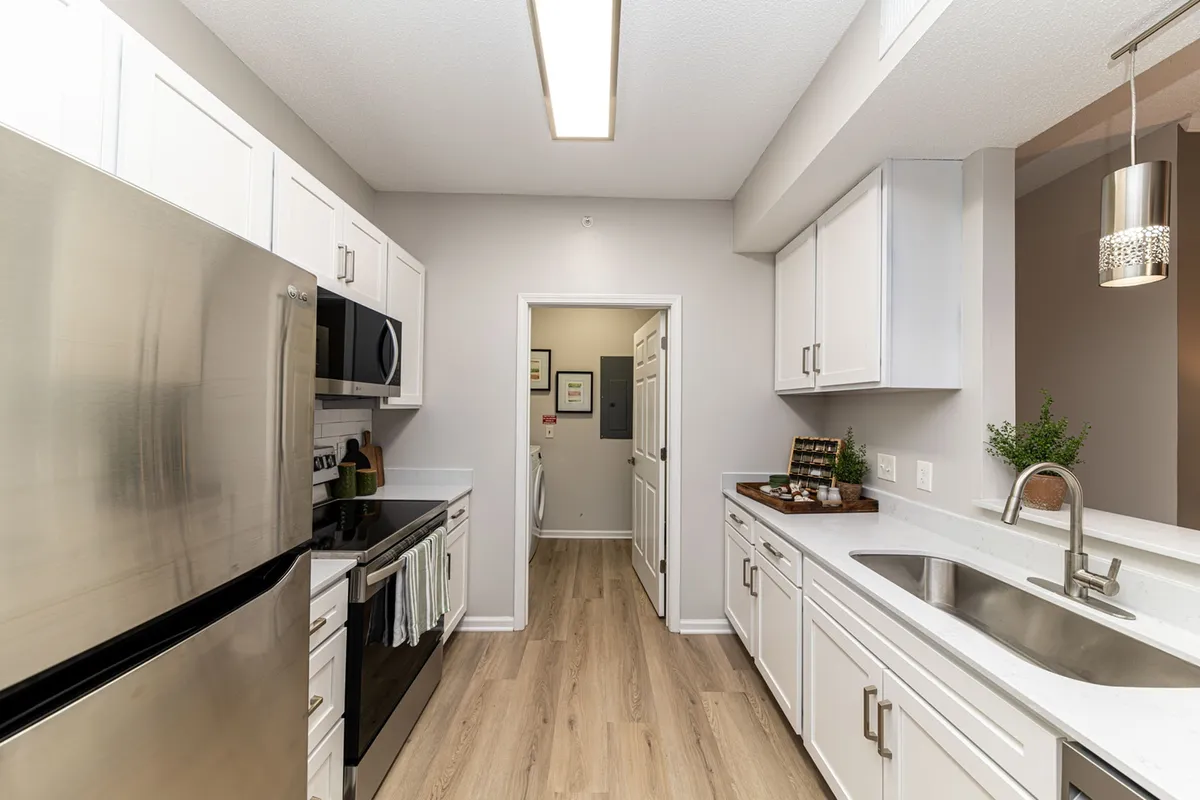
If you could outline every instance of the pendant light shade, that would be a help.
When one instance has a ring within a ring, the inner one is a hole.
[[[1167,279],[1170,259],[1170,230],[1171,164],[1166,161],[1153,161],[1124,168],[1105,176],[1102,187],[1102,206],[1099,269],[1099,284],[1103,287],[1127,287]]]

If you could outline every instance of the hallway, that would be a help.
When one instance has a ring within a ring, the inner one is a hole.
[[[435,798],[642,800],[659,797],[683,800],[769,799],[820,800],[831,797],[735,636],[672,636],[656,616],[632,568],[629,541],[545,540],[531,565],[530,625],[521,633],[458,633],[447,643],[445,677],[379,792],[378,800],[428,800]]]

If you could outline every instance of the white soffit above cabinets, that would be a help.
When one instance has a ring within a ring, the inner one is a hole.
[[[1026,3],[991,0],[928,0],[881,59],[881,4],[892,0],[869,0],[772,141],[735,197],[734,247],[739,252],[776,252],[886,158],[963,158],[982,148],[1015,148],[1127,81],[1126,63],[1109,60],[1113,51],[1180,4],[1181,0],[1035,0]],[[1200,14],[1186,15],[1139,48],[1138,65],[1144,71],[1200,37]]]
[[[183,0],[184,4],[377,190],[722,199],[730,199],[861,7],[863,0],[721,0],[622,0],[616,134],[613,142],[572,142],[551,140],[526,0],[358,0],[336,3],[325,0]]]

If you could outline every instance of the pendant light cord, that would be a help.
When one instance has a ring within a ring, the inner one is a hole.
[[[1130,58],[1129,68],[1130,72],[1131,114],[1131,131],[1130,138],[1131,166],[1136,165],[1136,146],[1137,112],[1136,105],[1137,101],[1135,81],[1136,71],[1136,45],[1129,50]]]

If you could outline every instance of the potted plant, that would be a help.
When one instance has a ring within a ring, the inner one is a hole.
[[[1019,472],[1037,463],[1052,462],[1071,469],[1082,462],[1078,455],[1092,426],[1085,422],[1077,435],[1067,435],[1068,418],[1053,418],[1051,411],[1053,397],[1043,388],[1043,401],[1038,420],[1015,425],[1007,421],[999,426],[988,424],[987,453],[1001,459]],[[1061,509],[1066,492],[1066,483],[1060,476],[1049,473],[1042,473],[1030,479],[1025,488],[1022,499],[1025,504],[1036,509],[1055,511]]]
[[[855,442],[852,427],[847,429],[842,448],[836,459],[833,474],[843,502],[854,502],[860,499],[863,481],[868,473],[868,464],[866,447]]]

